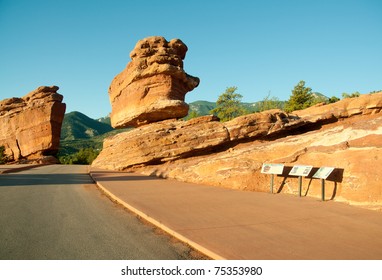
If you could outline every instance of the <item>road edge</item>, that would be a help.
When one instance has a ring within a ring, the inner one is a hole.
[[[179,240],[187,244],[193,248],[199,251],[203,254],[215,260],[225,260],[227,259],[214,252],[195,242],[177,232],[158,221],[141,211],[119,198],[107,189],[99,182],[93,177],[91,172],[88,173],[92,179],[103,193],[109,197],[112,200],[120,204],[137,215],[153,225],[157,227]]]

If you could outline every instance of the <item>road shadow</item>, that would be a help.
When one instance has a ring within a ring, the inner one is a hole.
[[[136,175],[138,174],[130,175],[127,173],[124,174],[126,175],[118,176],[111,176],[107,175],[103,176],[100,174],[93,176],[94,180],[99,181],[139,181],[158,180],[164,180],[164,179],[154,176]],[[94,174],[94,172],[90,172],[93,174]]]
[[[119,174],[117,173],[128,174],[132,172],[121,171],[105,170],[95,170],[91,169],[90,173],[93,174]]]
[[[0,187],[21,186],[30,186],[53,185],[59,185],[82,184],[92,184],[94,183],[90,176],[86,173],[64,174],[30,174],[14,173],[9,174],[2,174],[0,177]]]

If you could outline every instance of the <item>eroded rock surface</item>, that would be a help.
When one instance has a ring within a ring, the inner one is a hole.
[[[382,92],[369,95],[363,95],[358,98],[346,99],[334,104],[318,106],[289,114],[276,110],[243,116],[223,124],[212,117],[203,117],[185,121],[170,120],[148,125],[108,138],[104,143],[104,149],[94,163],[94,166],[108,169],[132,171],[191,182],[244,190],[268,192],[270,177],[260,173],[262,163],[285,163],[286,171],[296,164],[312,165],[316,168],[323,166],[332,166],[337,169],[326,185],[326,198],[382,209],[382,173],[379,168],[382,155]],[[298,178],[285,175],[275,177],[275,192],[298,194]],[[312,174],[303,181],[303,194],[319,198],[321,194],[321,181],[311,178]]]
[[[347,119],[339,123],[324,125],[321,129],[304,133],[305,134],[287,136],[269,142],[257,140],[246,143],[241,143],[229,149],[215,153],[196,157],[190,157],[164,163],[160,165],[144,165],[131,167],[126,170],[189,182],[199,183],[236,189],[254,191],[269,192],[270,175],[260,174],[262,163],[285,163],[287,173],[294,164],[312,165],[316,168],[323,166],[332,166],[336,168],[333,178],[329,178],[326,184],[326,199],[333,199],[382,209],[382,173],[379,168],[382,155],[382,114],[377,115],[365,115]],[[275,177],[275,192],[298,194],[298,178],[285,175]],[[319,199],[321,194],[320,180],[310,178],[313,173],[303,180],[303,195],[313,196]]]
[[[168,42],[165,38],[157,36],[141,39],[130,54],[131,60],[125,69],[113,79],[109,89],[109,96],[112,107],[111,122],[113,127],[118,128],[133,126],[137,127],[144,124],[175,118],[182,118],[188,114],[188,105],[184,102],[185,94],[198,86],[199,82],[198,78],[188,75],[183,69],[183,61],[187,51],[187,47],[180,39],[174,39]]]
[[[54,155],[58,152],[61,128],[66,106],[62,101],[64,97],[57,92],[58,86],[42,86],[21,98],[11,98],[0,101],[0,145],[5,147],[4,155],[8,161],[17,161],[21,159],[42,160],[47,156]]]
[[[224,149],[235,144],[239,140],[257,139],[284,131],[288,130],[292,127],[297,127],[305,123],[278,110],[268,112],[253,114],[241,117],[225,123],[221,123],[217,117],[211,116],[204,116],[187,121],[177,120],[168,120],[143,126],[130,131],[118,134],[104,140],[103,149],[100,155],[93,163],[94,166],[118,170],[122,170],[137,165],[158,164],[183,158],[187,158],[199,155],[207,154]]]
[[[347,98],[339,101],[335,103],[326,105],[322,103],[311,107],[306,109],[292,112],[302,118],[308,121],[313,122],[327,123],[354,116],[361,115],[375,114],[381,112],[382,108],[382,92],[371,94],[366,94],[361,96],[357,98]]]

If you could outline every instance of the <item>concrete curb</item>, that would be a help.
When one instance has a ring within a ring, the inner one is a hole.
[[[100,183],[92,176],[90,171],[89,174],[93,181],[94,181],[101,191],[105,193],[109,198],[118,203],[122,205],[134,213],[148,222],[159,228],[181,241],[187,244],[193,248],[199,251],[205,255],[215,260],[225,260],[227,259],[217,254],[197,243],[180,234],[174,230],[170,228],[158,221],[146,214],[119,198],[109,191]]]
[[[0,170],[0,174],[4,174],[17,172],[31,169],[47,165],[49,164],[37,164],[35,165],[25,166],[16,168],[12,168],[1,171]]]

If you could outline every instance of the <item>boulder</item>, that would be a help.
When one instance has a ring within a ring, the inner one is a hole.
[[[55,155],[58,151],[60,138],[61,128],[66,106],[62,101],[64,97],[57,92],[58,86],[42,86],[33,91],[21,98],[11,98],[0,101],[0,145],[5,147],[4,155],[8,161],[17,161],[23,159],[29,159],[37,161],[39,159],[46,161],[46,156]]]
[[[188,105],[184,102],[185,94],[198,86],[199,82],[198,78],[188,75],[183,69],[183,61],[187,51],[187,47],[180,39],[174,39],[169,42],[163,37],[155,36],[140,40],[130,54],[131,60],[125,69],[113,79],[109,89],[109,96],[112,108],[111,119],[112,126],[116,128],[120,128],[132,126],[137,127],[144,124],[175,118],[182,118],[188,114]]]

